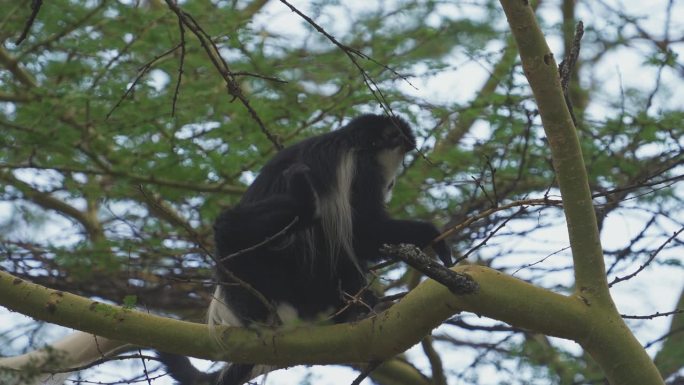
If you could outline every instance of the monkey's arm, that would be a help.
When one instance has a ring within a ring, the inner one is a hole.
[[[318,216],[318,198],[311,181],[309,168],[305,165],[296,162],[283,172],[282,177],[287,188],[286,192],[274,194],[264,199],[239,204],[234,208],[224,211],[217,219],[214,225],[214,229],[217,248],[221,257],[255,245],[280,233],[288,233],[284,230],[297,230],[311,226]]]
[[[217,219],[214,225],[214,230],[217,246],[220,253],[219,257],[224,257],[224,250],[234,252],[240,249],[252,246],[286,229],[298,215],[297,205],[287,194],[280,194],[269,198],[256,202],[239,205],[222,213]]]
[[[388,218],[384,218],[376,221],[360,221],[358,228],[360,229],[359,238],[366,240],[367,246],[372,247],[375,253],[384,244],[391,244],[408,243],[413,244],[421,248],[427,247],[436,237],[440,235],[440,231],[432,224],[428,222],[409,220],[399,220]],[[444,240],[442,240],[431,245],[441,261],[447,266],[452,266],[452,255],[450,249]]]

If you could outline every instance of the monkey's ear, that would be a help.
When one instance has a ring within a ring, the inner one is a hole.
[[[302,163],[295,163],[285,170],[284,175],[287,181],[288,187],[288,193],[297,206],[296,214],[299,218],[299,224],[307,226],[311,224],[320,217],[320,212],[319,208],[318,195],[315,190],[311,177],[310,167]]]

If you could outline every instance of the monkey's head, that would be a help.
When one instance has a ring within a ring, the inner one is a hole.
[[[414,149],[416,145],[414,136],[410,127],[406,121],[400,117],[394,116],[390,117],[382,115],[367,114],[356,118],[347,125],[344,129],[350,131],[352,137],[356,139],[356,145],[359,149],[379,153],[387,151],[398,152],[402,155]]]
[[[380,177],[379,182],[383,192],[384,202],[390,202],[397,172],[407,152],[413,150],[416,145],[414,136],[410,127],[406,121],[399,117],[393,116],[373,115],[369,114],[361,116],[351,121],[343,130],[348,130],[349,137],[354,138],[354,147],[374,159],[379,169]]]

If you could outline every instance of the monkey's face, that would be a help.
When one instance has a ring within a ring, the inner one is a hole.
[[[397,172],[407,152],[413,150],[416,146],[415,138],[410,127],[406,121],[399,117],[391,117],[368,114],[359,117],[353,120],[335,134],[340,138],[344,138],[346,144],[350,147],[364,159],[373,159],[378,168],[372,167],[374,173],[380,171],[378,177],[385,202],[389,201]],[[356,167],[362,168],[365,166],[357,163]],[[362,172],[362,169],[356,171]]]
[[[389,151],[393,152],[397,151],[402,153],[402,159],[404,154],[414,149],[416,145],[414,137],[409,126],[402,120],[395,120],[392,125],[388,125],[380,127],[373,127],[371,130],[372,137],[371,142],[372,146],[380,152]]]
[[[383,194],[385,203],[387,203],[391,200],[393,187],[394,187],[397,173],[406,153],[406,148],[402,146],[380,150],[377,154],[377,160],[380,166],[383,180]]]
[[[373,136],[370,141],[371,147],[374,152],[381,171],[384,200],[386,204],[391,200],[392,192],[395,182],[395,178],[407,152],[412,151],[415,147],[415,138],[412,133],[410,128],[406,122],[400,119],[396,119],[389,124],[381,126],[369,127],[368,133]]]

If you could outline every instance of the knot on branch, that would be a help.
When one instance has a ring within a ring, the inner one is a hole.
[[[430,278],[440,283],[449,289],[453,294],[460,295],[475,293],[479,288],[478,283],[474,280],[468,274],[456,272],[442,265],[422,252],[417,246],[410,244],[386,245],[379,250],[382,254],[391,258],[393,257],[401,260]]]

